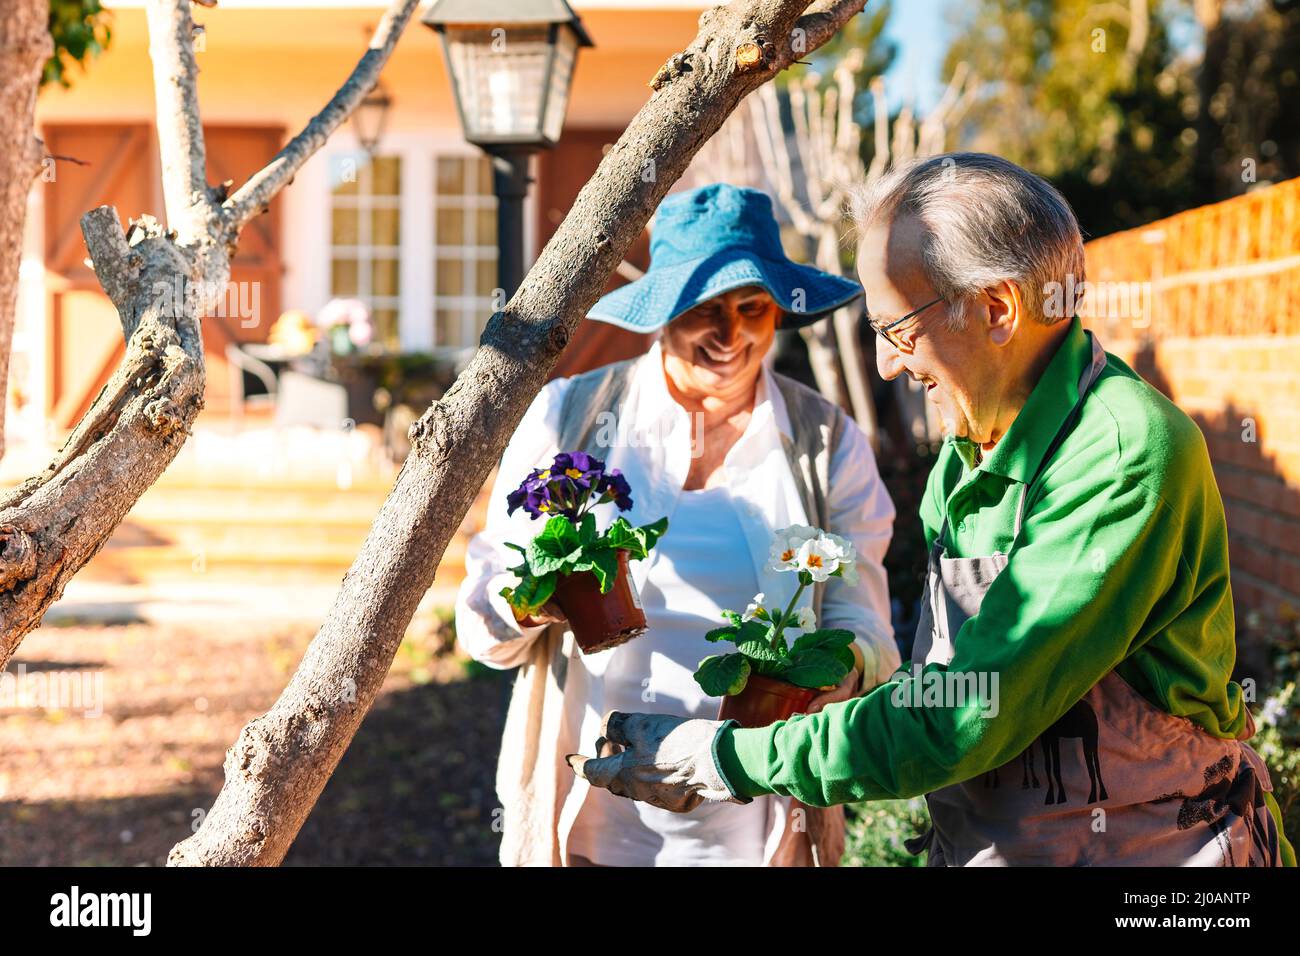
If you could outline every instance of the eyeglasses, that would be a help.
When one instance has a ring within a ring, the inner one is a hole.
[[[868,312],[866,318],[869,325],[875,333],[883,337],[899,351],[911,352],[912,346],[904,342],[894,330],[899,326],[937,304],[944,301],[941,296],[931,301],[896,320],[884,325],[878,324]]]

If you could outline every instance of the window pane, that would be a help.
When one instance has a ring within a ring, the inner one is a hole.
[[[373,209],[371,213],[371,233],[370,240],[371,244],[377,247],[397,247],[400,243],[400,209]]]
[[[477,209],[477,230],[475,238],[477,246],[495,246],[497,242],[497,213],[495,208]]]
[[[399,293],[399,261],[395,259],[376,259],[372,265],[371,294],[378,296],[389,296],[396,297]]]
[[[475,293],[481,297],[490,297],[497,286],[498,273],[496,258],[480,258],[476,263],[476,286]]]
[[[332,225],[331,240],[334,245],[355,245],[359,243],[359,211],[354,208],[335,208],[332,212]]]
[[[443,256],[436,262],[436,281],[435,294],[440,297],[464,295],[464,273],[463,264],[460,259]]]
[[[484,308],[476,310],[473,317],[474,339],[476,343],[481,336],[484,328],[491,313],[490,309]]]
[[[454,208],[439,208],[436,214],[436,229],[435,240],[438,245],[455,246],[464,244],[465,214],[463,210]]]
[[[491,194],[493,190],[491,165],[489,160],[485,157],[471,158],[463,160],[465,171],[465,191],[467,195],[474,195]]]
[[[464,190],[463,177],[465,162],[458,157],[439,157],[436,162],[436,194],[445,196],[462,194]]]
[[[335,156],[330,158],[329,175],[332,194],[343,196],[355,196],[359,193],[360,165],[356,157],[347,155],[343,156]]]
[[[373,161],[371,169],[372,191],[375,195],[395,196],[400,194],[400,158],[391,156],[385,157],[376,157]]]
[[[436,344],[440,346],[461,346],[461,319],[459,310],[439,307],[436,311]]]
[[[330,290],[332,295],[360,298],[370,309],[376,330],[373,342],[383,347],[397,347],[400,286],[400,217],[401,159],[396,156],[369,157],[360,152],[331,156],[329,169],[332,198],[330,213]]]
[[[372,315],[375,331],[375,339],[389,349],[399,349],[398,310],[393,308],[379,308],[372,311]]]
[[[349,296],[356,295],[358,291],[358,265],[355,259],[336,259],[332,260],[331,283],[331,294],[337,296]]]

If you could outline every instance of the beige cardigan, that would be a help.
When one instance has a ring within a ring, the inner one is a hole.
[[[567,713],[564,691],[570,657],[576,654],[571,634],[554,625],[534,643],[518,673],[508,711],[497,775],[497,792],[503,804],[501,860],[504,865],[562,866],[559,835],[560,811],[574,786],[589,786],[568,768],[563,756],[582,750],[577,727]],[[795,439],[785,447],[807,513],[820,527],[826,527],[826,492],[832,451],[845,422],[845,414],[814,391],[785,376],[773,375],[786,403]],[[765,854],[770,865],[838,865],[844,849],[844,818],[842,808],[813,808],[785,799],[780,804],[787,816],[777,844]],[[618,409],[634,360],[611,364],[575,377],[564,397],[559,447],[601,453],[600,447],[590,445],[598,413]],[[812,603],[819,616],[823,585],[816,586]]]

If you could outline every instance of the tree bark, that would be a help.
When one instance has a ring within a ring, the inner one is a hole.
[[[672,57],[651,81],[652,95],[604,159],[510,302],[489,320],[474,358],[452,387],[411,429],[412,450],[320,629],[282,695],[268,713],[251,721],[226,755],[225,784],[198,832],[172,849],[169,865],[277,865],[283,858],[375,698],[404,633],[448,543],[521,418],[576,328],[668,189],[744,96],[823,42],[866,4],[861,0],[765,0],[736,0],[701,14],[699,34],[686,50]]]
[[[18,290],[26,206],[31,184],[42,168],[43,145],[34,132],[35,106],[44,64],[54,50],[48,27],[49,8],[46,0],[13,0],[0,19],[0,141],[8,145],[0,159],[0,457],[3,457],[7,398],[8,370]]]
[[[175,458],[202,406],[205,379],[200,317],[224,292],[240,230],[291,179],[294,172],[352,112],[373,85],[419,0],[395,0],[361,61],[321,114],[234,198],[207,184],[192,38],[194,29],[188,0],[150,0],[147,9],[168,228],[145,215],[124,234],[116,211],[106,206],[87,212],[80,222],[96,275],[118,312],[127,346],[125,357],[105,388],[46,470],[0,498],[0,670],[75,574],[96,554],[129,510]],[[30,117],[22,135],[12,135],[11,142],[26,143],[31,137]],[[24,204],[31,175],[18,184]],[[0,42],[13,21],[0,22]],[[41,29],[47,15],[42,3]]]

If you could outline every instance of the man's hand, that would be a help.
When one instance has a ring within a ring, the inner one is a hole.
[[[578,776],[617,795],[639,800],[672,812],[688,812],[705,801],[724,801],[742,804],[751,802],[751,798],[740,798],[731,792],[715,764],[713,753],[713,740],[724,722],[682,718],[669,715],[627,714],[614,711],[606,715],[596,747],[597,757],[568,754],[566,761]]]

